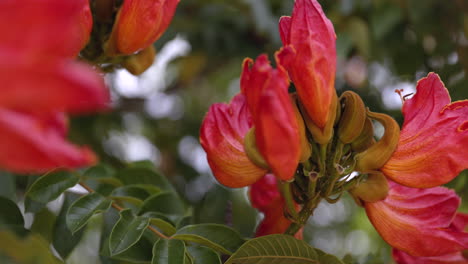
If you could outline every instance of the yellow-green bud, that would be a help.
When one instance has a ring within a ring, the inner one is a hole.
[[[369,118],[366,118],[361,134],[352,142],[351,143],[351,149],[354,151],[359,153],[364,151],[367,149],[376,142],[374,138],[374,130],[372,122]]]
[[[268,163],[265,160],[258,150],[256,143],[255,134],[255,129],[253,126],[247,133],[244,138],[244,149],[246,154],[250,161],[256,165],[261,168],[268,169],[269,169]]]
[[[358,94],[351,91],[347,91],[342,94],[340,98],[340,102],[344,105],[344,109],[341,115],[341,118],[339,122],[337,134],[342,143],[348,144],[355,140],[361,133],[366,119],[366,111],[364,103]]]
[[[156,51],[153,45],[152,45],[147,48],[142,50],[136,54],[128,57],[123,61],[122,66],[134,75],[139,75],[141,74],[149,68],[153,63],[156,55]]]
[[[368,202],[372,203],[373,202],[381,201],[387,197],[389,191],[389,187],[388,182],[385,176],[381,173],[374,173],[368,175],[366,179],[349,191],[357,201],[359,205],[359,201]]]
[[[368,111],[367,115],[370,118],[378,121],[384,126],[385,130],[384,134],[381,139],[370,147],[365,151],[356,155],[355,158],[357,161],[355,169],[361,172],[370,172],[375,171],[379,169],[389,160],[396,148],[399,140],[400,130],[398,123],[391,117],[385,114],[380,113],[376,113]]]

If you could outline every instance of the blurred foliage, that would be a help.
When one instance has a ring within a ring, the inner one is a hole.
[[[242,60],[246,57],[255,57],[264,52],[271,57],[281,45],[276,25],[281,15],[291,15],[293,0],[199,0],[195,1],[181,1],[171,26],[155,46],[162,53],[166,44],[178,35],[187,41],[191,52],[170,62],[166,68],[174,77],[161,80],[160,88],[135,96],[129,96],[118,91],[114,75],[107,76],[114,93],[114,110],[97,115],[71,118],[70,138],[75,142],[89,145],[98,153],[102,161],[118,171],[133,159],[121,154],[133,148],[124,144],[120,150],[110,148],[112,135],[136,135],[146,139],[145,144],[151,144],[154,151],[148,157],[168,179],[185,202],[194,206],[192,223],[222,223],[232,226],[244,236],[251,236],[259,217],[254,209],[250,208],[244,190],[228,190],[217,185],[209,172],[203,155],[197,142],[200,124],[210,105],[216,102],[226,102],[239,91],[238,82]],[[439,74],[450,92],[453,101],[468,98],[468,4],[466,0],[348,0],[324,1],[320,4],[334,25],[337,36],[338,61],[336,85],[339,94],[345,90],[351,89],[358,93],[373,111],[389,113],[401,123],[402,117],[399,108],[389,108],[385,100],[399,101],[398,95],[385,91],[401,88],[401,84],[413,84],[432,70]],[[317,211],[307,227],[305,239],[314,246],[342,257],[349,253],[349,263],[356,259],[362,263],[390,263],[389,249],[373,229],[363,211],[352,203],[352,199],[346,197],[336,205],[324,205],[326,209]],[[0,175],[0,196],[14,199],[23,197],[29,178]],[[153,116],[145,106],[151,96],[159,97],[154,108],[164,109],[166,99],[178,102],[179,108],[167,111],[166,115]],[[466,200],[467,174],[451,182],[449,186],[456,189]],[[51,240],[50,234],[40,234],[22,242],[11,239],[12,243],[40,244],[43,239]],[[46,225],[50,212],[41,210],[41,217],[34,221],[33,226]],[[69,252],[65,249],[59,249],[60,254]],[[15,183],[20,189],[15,192]],[[465,203],[462,209],[468,209]],[[333,212],[341,210],[347,213]],[[129,139],[126,144],[133,144]]]

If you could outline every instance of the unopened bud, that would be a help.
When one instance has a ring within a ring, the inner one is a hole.
[[[358,94],[351,91],[346,91],[341,95],[340,100],[341,103],[344,104],[344,109],[341,115],[341,119],[340,119],[337,133],[339,138],[343,143],[348,144],[355,140],[361,133],[366,119],[366,111],[364,103]]]
[[[367,149],[376,142],[374,138],[374,130],[372,122],[369,118],[366,118],[363,129],[362,130],[360,135],[352,142],[351,143],[351,149],[354,151],[359,153],[364,151]]]
[[[300,141],[301,152],[299,161],[302,163],[308,160],[310,157],[312,153],[312,149],[310,144],[307,138],[304,121],[302,116],[297,106],[297,95],[295,94],[291,94],[291,98],[294,111],[298,125],[298,126]]]
[[[355,169],[361,172],[366,172],[375,171],[379,169],[389,160],[396,148],[399,140],[400,130],[398,123],[391,117],[385,114],[379,113],[375,113],[368,111],[367,115],[370,118],[378,121],[382,124],[385,129],[384,134],[381,139],[370,147],[365,151],[356,155],[355,158],[357,162]]]
[[[149,47],[142,50],[136,54],[128,57],[123,61],[122,66],[126,69],[132,74],[135,75],[139,75],[141,74],[149,68],[153,63],[156,55],[156,51],[154,47],[155,46],[149,46]]]
[[[387,196],[389,191],[389,187],[388,182],[385,176],[381,173],[375,173],[373,174],[369,174],[366,179],[350,190],[350,193],[358,200],[365,202],[370,202],[370,203],[379,201],[384,200]]]
[[[324,128],[321,128],[316,125],[308,115],[304,108],[302,104],[300,106],[302,114],[303,112],[303,117],[306,125],[313,138],[316,143],[323,145],[327,144],[331,139],[333,135],[333,128],[335,121],[337,110],[338,99],[335,92],[332,97],[332,101],[330,107],[329,119],[327,121]]]
[[[256,165],[261,168],[268,169],[270,169],[269,168],[268,164],[260,153],[258,149],[256,144],[255,133],[255,129],[253,126],[247,133],[244,138],[244,149],[246,154],[250,161]]]

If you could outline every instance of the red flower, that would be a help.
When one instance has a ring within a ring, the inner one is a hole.
[[[427,188],[441,185],[447,183],[468,167],[468,100],[454,102],[452,103],[448,92],[438,75],[431,72],[427,77],[420,80],[417,85],[417,93],[410,99],[404,102],[403,112],[405,119],[401,132],[398,147],[390,159],[381,170],[389,178],[401,184],[412,187]]]
[[[255,128],[255,137],[257,146],[260,152],[268,164],[275,176],[283,180],[289,180],[293,178],[298,164],[301,151],[299,133],[299,129],[291,99],[288,94],[289,82],[286,74],[282,68],[274,69],[271,67],[266,55],[260,55],[254,63],[251,59],[244,60],[241,81],[241,89],[247,100],[247,104],[253,119],[253,124]]]
[[[460,224],[453,220],[460,204],[460,198],[456,195],[454,191],[441,187],[437,187],[429,189],[418,189],[405,187],[393,182],[389,182],[390,186],[390,190],[386,199],[378,202],[370,203],[365,203],[366,212],[370,220],[383,239],[393,247],[413,256],[424,257],[442,256],[459,252],[468,248],[468,233],[464,232],[462,228],[454,228]]]
[[[316,0],[296,0],[293,12],[291,17],[282,17],[279,26],[281,39],[285,47],[279,53],[280,61],[288,71],[298,93],[300,99],[312,121],[320,128],[324,128],[328,121],[331,117],[330,110],[335,93],[334,85],[336,66],[336,54],[335,43],[336,37],[332,24],[326,17],[319,4]]]
[[[283,197],[280,194],[277,188],[277,181],[273,174],[267,174],[262,178],[250,187],[250,199],[253,207],[257,209],[264,214],[264,217],[258,226],[256,232],[255,237],[263,236],[271,234],[279,234],[284,233],[291,223],[291,221],[284,216],[285,204]],[[298,239],[302,239],[303,231],[301,228],[294,236]],[[298,204],[296,209],[299,209]]]
[[[440,256],[430,257],[415,257],[408,254],[402,251],[394,249],[392,253],[393,257],[398,264],[468,264],[468,258],[465,257],[461,251],[448,254]],[[449,228],[458,231],[464,231],[468,224],[468,214],[464,214],[458,213],[455,217],[452,223]]]
[[[251,116],[247,108],[245,97],[242,93],[233,98],[230,104],[217,103],[211,106],[202,124],[200,132],[200,142],[207,154],[208,162],[217,180],[223,185],[234,188],[247,186],[252,184],[262,177],[268,171],[258,167],[251,162],[244,151],[244,139],[245,135],[252,125]]]
[[[66,141],[67,124],[63,112],[81,113],[105,108],[109,97],[102,78],[88,66],[72,61],[87,40],[92,22],[87,0],[68,1],[50,0],[34,0],[14,1],[9,0],[0,2],[0,30],[2,34],[2,41],[0,45],[0,81],[2,85],[2,92],[0,96],[0,168],[22,173],[35,172],[43,172],[57,167],[74,168],[93,164],[97,158],[89,149],[76,147]]]
[[[124,0],[123,4],[119,11],[112,30],[108,45],[108,53],[113,54],[122,54],[129,55],[139,51],[153,44],[162,35],[169,25],[175,12],[179,0]]]

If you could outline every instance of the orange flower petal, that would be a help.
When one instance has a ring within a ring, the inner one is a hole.
[[[256,131],[256,141],[259,151],[267,162],[274,174],[279,178],[283,180],[289,180],[293,178],[299,161],[301,151],[300,146],[299,129],[291,100],[288,93],[289,82],[286,74],[282,68],[274,69],[271,67],[266,55],[260,55],[250,69],[251,60],[245,60],[241,80],[241,87],[242,93],[246,96],[248,106],[252,115],[253,121]]]
[[[418,189],[401,186],[393,182],[389,182],[390,186],[389,194],[385,200],[373,203],[365,203],[366,212],[370,220],[383,239],[393,247],[403,251],[414,256],[422,256],[426,257],[437,256],[454,253],[468,248],[468,233],[457,230],[451,227],[453,219],[460,204],[460,198],[456,195],[454,191],[441,187],[437,187],[429,189]]]
[[[315,0],[296,0],[291,18],[287,17],[283,17],[280,21],[280,34],[285,48],[282,49],[278,55],[280,62],[288,71],[296,87],[297,92],[309,115],[316,125],[321,128],[325,126],[330,115],[329,112],[333,96],[335,92],[334,83],[336,68],[336,36],[332,24],[326,17],[319,3]]]
[[[162,35],[169,25],[177,7],[179,0],[125,0],[118,13],[111,35],[109,42],[109,52],[117,54],[132,54],[153,44]]]
[[[427,77],[420,80],[417,85],[417,93],[410,99],[404,102],[403,109],[405,120],[401,132],[398,147],[390,159],[381,170],[389,178],[401,184],[411,187],[428,188],[445,184],[454,178],[462,171],[468,168],[468,100],[451,103],[449,93],[437,74],[431,72]]]
[[[66,135],[67,129],[65,117],[61,114],[39,116],[27,113],[12,111],[0,108],[0,168],[19,173],[42,173],[57,168],[65,168],[70,169],[92,165],[98,160],[91,150],[85,147],[80,147],[73,145],[66,140]]]
[[[252,184],[262,177],[267,171],[256,166],[249,160],[244,151],[243,142],[244,137],[251,126],[251,118],[245,103],[245,95],[239,94],[233,98],[230,104],[215,104],[211,106],[209,111],[203,121],[200,132],[200,142],[207,154],[207,158],[214,175],[219,182],[225,186],[234,188],[247,186]]]

